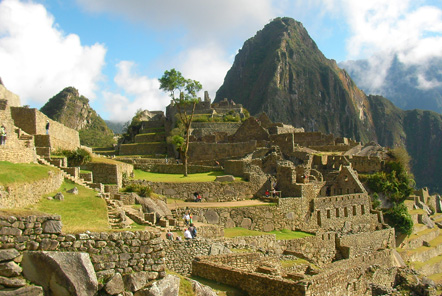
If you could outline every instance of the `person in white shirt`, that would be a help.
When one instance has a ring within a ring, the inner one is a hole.
[[[191,239],[192,239],[192,236],[190,231],[188,230],[190,229],[185,229],[184,233],[184,237],[186,240]]]

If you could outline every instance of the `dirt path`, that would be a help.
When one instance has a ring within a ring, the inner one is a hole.
[[[233,207],[250,206],[263,205],[268,204],[268,203],[260,201],[261,200],[243,200],[243,201],[221,202],[187,202],[183,201],[177,202],[170,204],[168,204],[169,209],[186,208],[186,207],[191,208],[196,208],[217,207]]]

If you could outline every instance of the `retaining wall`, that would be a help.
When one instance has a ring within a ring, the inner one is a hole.
[[[5,186],[0,186],[0,208],[22,208],[39,202],[42,196],[59,189],[64,179],[60,171],[48,167],[48,173],[47,177],[36,181],[30,182],[15,183]]]
[[[0,249],[15,249],[20,252],[37,250],[46,251],[75,252],[85,252],[89,254],[98,278],[108,277],[116,272],[124,274],[142,271],[146,271],[148,280],[157,280],[165,276],[164,253],[159,232],[140,231],[132,232],[128,231],[120,232],[111,232],[68,234],[61,233],[61,225],[60,216],[47,215],[19,217],[0,215]]]

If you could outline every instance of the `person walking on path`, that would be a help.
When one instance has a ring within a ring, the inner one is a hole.
[[[6,134],[6,129],[4,125],[1,125],[0,130],[0,145],[5,145],[7,133]]]
[[[47,121],[45,129],[46,127],[46,135],[50,135],[49,134],[50,123],[48,119]]]

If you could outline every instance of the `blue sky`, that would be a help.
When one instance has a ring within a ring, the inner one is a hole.
[[[395,53],[405,64],[424,63],[430,58],[442,56],[442,0],[375,0],[367,1],[345,0],[189,0],[185,1],[173,0],[32,0],[0,0],[0,76],[8,89],[20,96],[23,105],[39,108],[50,98],[67,86],[74,86],[85,96],[91,100],[92,107],[105,119],[128,121],[138,109],[163,110],[171,99],[158,89],[159,85],[157,80],[165,70],[176,68],[187,78],[199,80],[213,99],[232,63],[236,53],[247,39],[251,37],[274,17],[287,16],[301,21],[326,57],[338,61],[366,58],[378,67],[372,77],[367,77],[368,81],[382,83],[382,73]]]

